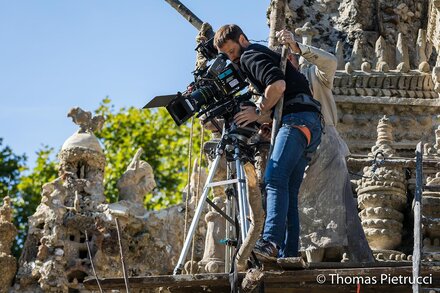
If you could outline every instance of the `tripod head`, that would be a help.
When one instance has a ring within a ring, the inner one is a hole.
[[[231,162],[235,160],[235,156],[238,155],[238,159],[244,162],[254,162],[255,158],[256,146],[250,143],[250,138],[258,132],[258,128],[250,126],[244,127],[239,127],[234,123],[230,124],[226,122],[223,126],[222,134],[221,138],[207,142],[204,147],[204,151],[212,160],[216,156],[225,154],[227,162]]]

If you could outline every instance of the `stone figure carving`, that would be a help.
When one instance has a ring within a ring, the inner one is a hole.
[[[130,164],[128,165],[127,169],[118,181],[117,183],[117,187],[119,191],[119,200],[127,200],[132,202],[137,203],[142,205],[145,195],[156,187],[156,183],[154,179],[153,169],[148,163],[139,159],[143,152],[142,148],[139,148],[136,153]]]
[[[93,132],[101,130],[102,127],[105,121],[104,117],[102,115],[98,115],[93,117],[90,111],[85,111],[78,107],[74,108],[72,108],[69,112],[67,116],[72,118],[73,122],[78,125],[80,126],[80,128],[78,132],[84,132],[89,131]]]

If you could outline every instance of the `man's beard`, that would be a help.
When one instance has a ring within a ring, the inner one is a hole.
[[[234,60],[232,62],[238,65],[239,65],[241,56],[243,53],[245,48],[243,46],[242,47],[240,43],[238,43],[239,45],[239,56]]]

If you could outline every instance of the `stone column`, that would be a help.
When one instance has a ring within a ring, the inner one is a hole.
[[[0,292],[7,292],[15,275],[16,269],[16,259],[11,254],[11,247],[15,238],[17,234],[17,229],[12,223],[12,209],[10,203],[10,199],[7,195],[3,200],[3,206],[0,207]]]
[[[226,229],[225,224],[225,219],[216,211],[211,207],[210,211],[206,214],[205,219],[207,226],[203,259],[198,263],[199,272],[212,273],[217,273],[224,272],[225,248],[219,241],[225,238],[225,233]],[[225,205],[223,199],[220,197],[215,197],[213,201],[219,208],[224,209]]]
[[[401,242],[402,232],[403,210],[406,203],[406,180],[403,168],[379,167],[371,166],[364,169],[364,176],[358,189],[358,202],[361,210],[360,215],[365,233],[370,246],[374,252],[386,250],[396,249]],[[377,129],[378,135],[376,145],[372,147],[372,152],[368,155],[372,157],[381,152],[385,158],[394,156],[392,129],[391,123],[385,115],[379,122]]]

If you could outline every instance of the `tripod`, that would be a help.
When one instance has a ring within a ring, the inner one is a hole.
[[[235,208],[234,201],[227,200],[226,207],[226,214],[208,198],[210,188],[217,186],[236,184],[235,193],[238,204],[238,214],[240,230],[240,238],[245,240],[250,223],[248,219],[249,211],[249,206],[247,200],[247,189],[245,172],[243,166],[243,160],[246,160],[246,152],[242,150],[247,140],[246,136],[234,131],[233,127],[228,133],[225,126],[223,132],[220,141],[217,145],[215,151],[215,158],[208,173],[207,180],[204,186],[202,194],[198,204],[181,252],[179,259],[173,273],[175,275],[179,274],[183,271],[185,261],[190,247],[191,241],[193,237],[206,202],[218,212],[227,220],[226,231],[226,238],[230,240],[231,234],[231,225],[235,227]],[[230,162],[231,165],[235,165],[235,178],[217,182],[213,182],[213,179],[220,162],[222,155],[226,155],[228,160],[228,154],[232,155]],[[230,265],[231,253],[229,247],[226,247],[225,266],[226,271]]]

